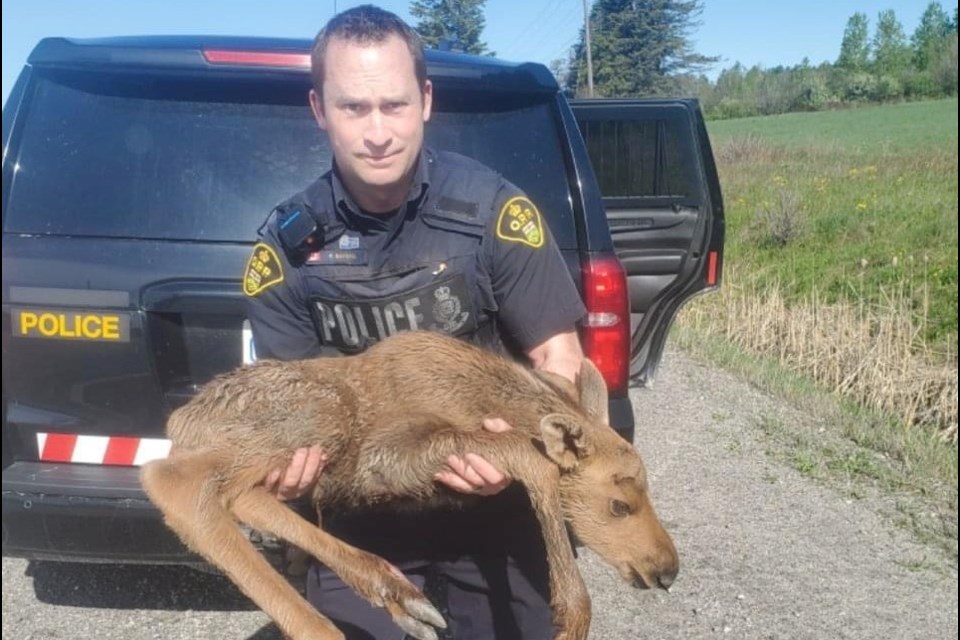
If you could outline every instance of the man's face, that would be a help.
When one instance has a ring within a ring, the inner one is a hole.
[[[390,36],[385,41],[365,46],[336,37],[327,44],[322,100],[311,90],[311,105],[319,126],[328,132],[338,169],[351,194],[361,206],[375,212],[399,206],[406,197],[414,167],[423,142],[424,123],[429,119],[432,99],[432,88],[428,80],[422,94],[415,75],[413,57],[404,41],[399,36]]]

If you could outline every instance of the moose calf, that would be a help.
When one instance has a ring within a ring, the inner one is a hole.
[[[421,640],[432,640],[446,622],[421,592],[383,559],[349,545],[307,522],[269,493],[261,484],[271,470],[286,467],[297,448],[318,444],[330,457],[312,496],[316,505],[350,507],[412,500],[422,507],[472,499],[435,484],[434,477],[451,454],[479,453],[526,488],[542,529],[549,563],[551,602],[558,639],[585,640],[590,622],[590,601],[574,558],[564,523],[568,521],[577,537],[617,569],[623,578],[636,587],[670,587],[678,571],[677,552],[650,503],[644,465],[635,450],[607,425],[607,388],[595,367],[586,359],[576,385],[551,373],[533,371],[461,341],[426,331],[398,334],[357,356],[284,362],[266,360],[215,378],[191,402],[172,413],[166,430],[174,445],[169,458],[145,464],[140,478],[149,496],[184,542],[222,570],[293,639],[342,639],[342,633],[298,594],[239,531],[237,520],[302,548],[335,571],[351,588],[377,606],[386,608],[399,626]],[[514,429],[492,434],[481,427],[486,417],[503,417]]]

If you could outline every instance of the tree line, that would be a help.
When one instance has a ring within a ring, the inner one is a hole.
[[[727,118],[821,109],[860,103],[933,98],[957,95],[957,7],[950,16],[938,2],[929,2],[913,34],[908,37],[893,9],[879,12],[873,25],[867,15],[859,11],[848,18],[836,61],[813,65],[807,59],[795,66],[746,67],[738,62],[722,70],[714,81],[704,73],[720,59],[694,51],[691,35],[700,24],[703,0],[595,0],[590,8],[591,44],[595,97],[698,96],[708,117]],[[485,24],[483,11],[485,0],[413,0],[410,13],[420,21],[415,26],[428,46],[460,50],[481,55],[494,55],[481,39]],[[583,30],[566,58],[552,61],[550,67],[569,96],[587,97],[586,36]]]
[[[858,12],[848,19],[836,61],[813,66],[806,59],[799,65],[768,68],[755,67],[748,69],[739,64],[723,70],[714,83],[696,77],[687,92],[699,97],[709,118],[728,118],[825,109],[854,104],[937,98],[957,95],[957,8],[950,17],[937,2],[930,2],[914,32],[908,39],[893,10],[880,11],[872,32],[868,15]]]

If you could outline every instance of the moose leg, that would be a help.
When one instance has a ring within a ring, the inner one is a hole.
[[[494,434],[495,441],[487,434],[477,434],[476,442],[464,442],[462,451],[478,453],[526,487],[534,513],[540,524],[547,556],[552,612],[557,633],[556,640],[586,640],[592,615],[590,599],[575,559],[564,521],[559,491],[560,477],[558,467],[528,446],[505,446],[503,434]]]
[[[476,433],[471,441],[461,441],[462,452],[472,452],[484,457],[526,488],[535,514],[540,524],[547,556],[552,609],[557,635],[555,640],[586,640],[592,615],[589,595],[577,566],[564,521],[559,490],[559,468],[527,445],[509,444],[503,434]]]
[[[285,634],[296,640],[343,640],[343,634],[299,595],[295,589],[278,573],[240,532],[234,520],[223,504],[222,488],[216,478],[221,468],[220,460],[213,454],[185,454],[149,463],[142,470],[142,483],[153,503],[164,513],[166,522],[188,546],[225,572],[236,585],[276,622]]]
[[[556,640],[586,640],[592,615],[590,599],[576,562],[564,522],[559,495],[559,477],[554,469],[554,477],[542,482],[519,479],[525,484],[533,507],[542,529],[548,558],[552,608],[554,613],[554,621],[559,631]]]
[[[273,534],[306,550],[340,576],[343,581],[375,606],[386,608],[398,626],[411,635],[421,640],[436,640],[437,634],[430,625],[446,629],[446,622],[420,590],[384,559],[349,545],[309,523],[281,504],[262,487],[254,487],[237,497],[230,507],[238,519],[253,527]]]
[[[553,615],[558,632],[557,640],[586,640],[591,617],[590,599],[575,560],[564,522],[559,493],[559,467],[529,445],[529,437],[515,432],[492,433],[481,430],[466,432],[444,427],[434,421],[412,419],[405,421],[406,428],[416,428],[420,437],[415,439],[403,437],[405,431],[398,428],[379,442],[380,469],[394,467],[420,473],[416,483],[430,482],[434,473],[444,467],[447,457],[452,454],[476,453],[525,486],[543,533],[547,555]],[[404,478],[390,478],[398,486]]]

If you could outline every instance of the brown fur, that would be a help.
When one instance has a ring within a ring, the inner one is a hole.
[[[168,459],[148,463],[141,473],[146,492],[184,542],[219,567],[293,639],[339,639],[344,636],[276,573],[239,531],[236,520],[266,531],[306,550],[328,566],[371,603],[386,608],[401,627],[421,640],[437,637],[433,628],[446,625],[419,590],[381,558],[359,550],[308,524],[261,487],[269,471],[287,466],[295,449],[318,444],[330,458],[313,493],[316,504],[348,507],[413,500],[423,507],[467,499],[432,480],[450,454],[479,453],[526,488],[543,531],[550,570],[551,603],[559,639],[585,640],[590,622],[590,600],[576,566],[564,524],[568,520],[578,538],[616,568],[632,585],[669,587],[679,570],[676,549],[658,520],[648,496],[645,470],[639,455],[607,425],[607,393],[598,371],[586,360],[576,386],[558,376],[532,371],[457,340],[421,331],[394,336],[358,356],[288,362],[264,361],[214,379],[188,404],[174,412],[167,425],[174,450]],[[481,428],[486,417],[503,417],[514,430],[495,434]]]

